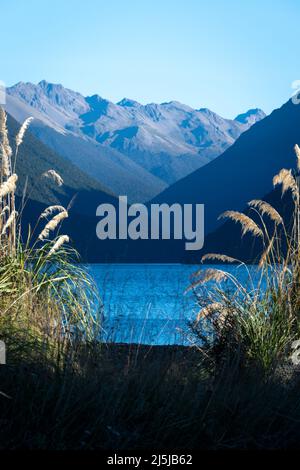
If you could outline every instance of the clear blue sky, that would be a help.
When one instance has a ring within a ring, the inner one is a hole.
[[[9,86],[19,81],[37,82],[43,79],[64,85],[86,95],[97,93],[116,102],[126,96],[144,103],[177,100],[196,108],[207,107],[226,117],[231,117],[251,107],[262,107],[267,113],[279,106],[291,96],[291,82],[300,78],[300,60],[299,56],[300,34],[300,0],[294,0],[150,0],[0,0],[1,28],[0,78]]]

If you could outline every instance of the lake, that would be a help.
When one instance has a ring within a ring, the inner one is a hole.
[[[104,307],[104,315],[103,332],[105,340],[111,342],[131,342],[155,345],[189,344],[190,340],[188,336],[189,332],[187,322],[195,318],[199,310],[195,297],[191,291],[185,296],[184,292],[190,283],[190,276],[200,267],[193,265],[167,264],[92,264],[87,267],[98,287]],[[229,271],[237,277],[241,283],[246,284],[247,280],[247,272],[245,267],[233,265],[210,265],[210,266]],[[255,267],[248,267],[255,273]],[[201,270],[208,267],[200,265]]]

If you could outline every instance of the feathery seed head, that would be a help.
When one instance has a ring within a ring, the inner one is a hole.
[[[40,218],[46,218],[50,215],[51,215],[55,212],[62,212],[67,210],[62,206],[60,205],[52,205],[54,206],[50,206],[47,208],[45,210],[41,215]]]
[[[56,215],[47,223],[45,227],[42,231],[38,237],[39,240],[43,240],[49,236],[50,232],[54,231],[57,227],[61,221],[68,217],[68,212],[66,211],[62,211]]]
[[[224,271],[217,269],[211,268],[209,268],[204,270],[200,270],[192,274],[192,278],[197,277],[199,278],[189,286],[186,290],[186,292],[187,292],[202,284],[206,283],[210,281],[214,281],[218,283],[223,282],[221,281],[226,281],[228,277],[228,274]]]
[[[62,178],[55,170],[51,169],[42,174],[42,176],[53,180],[58,186],[62,186],[64,182]]]
[[[69,237],[67,235],[64,235],[60,236],[51,249],[48,254],[48,256],[50,256],[58,250],[64,243],[68,243],[69,241]]]
[[[25,133],[31,122],[34,118],[32,117],[28,117],[23,123],[16,137],[16,146],[18,147],[22,144]]]
[[[242,227],[242,236],[243,236],[248,232],[255,236],[263,238],[263,233],[261,229],[251,218],[244,214],[236,211],[227,211],[225,212],[219,216],[218,220],[224,218],[228,218],[237,223],[240,223]]]
[[[10,159],[12,155],[12,150],[9,143],[8,133],[7,126],[7,116],[3,108],[0,105],[0,140],[1,140],[5,150],[7,157]]]
[[[197,324],[201,319],[209,317],[213,314],[217,312],[221,313],[224,309],[224,307],[221,302],[214,302],[210,304],[209,304],[200,310],[200,311],[197,316],[196,320]]]
[[[1,143],[0,142],[0,146],[1,164],[1,172],[3,176],[8,177],[10,173],[10,160],[3,144]]]
[[[12,193],[15,191],[16,187],[16,183],[18,179],[18,175],[14,174],[10,176],[7,181],[3,182],[1,186],[0,187],[0,198],[2,198],[8,194]]]
[[[283,195],[289,190],[291,190],[294,199],[298,200],[299,196],[299,192],[296,180],[295,179],[292,174],[291,170],[283,169],[273,178],[273,185],[275,186],[281,184],[282,186],[282,195]]]
[[[210,253],[205,255],[201,258],[201,260],[202,262],[208,260],[213,260],[225,262],[232,263],[239,261],[229,256],[222,254]]]
[[[10,215],[4,226],[2,230],[1,235],[4,235],[7,231],[9,227],[13,224],[16,218],[17,214],[18,213],[14,210],[13,210]]]
[[[300,149],[297,143],[294,147],[295,152],[297,160],[297,168],[299,172],[300,170]]]
[[[270,204],[262,200],[252,200],[247,204],[251,207],[254,207],[258,209],[261,213],[262,215],[267,214],[270,218],[272,220],[277,224],[283,224],[283,220],[282,218],[275,208]]]

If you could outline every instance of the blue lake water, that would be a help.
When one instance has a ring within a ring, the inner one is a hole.
[[[104,337],[106,341],[121,342],[130,342],[152,344],[188,344],[190,340],[188,336],[189,330],[187,325],[189,320],[195,318],[199,310],[195,297],[191,292],[184,295],[185,290],[191,284],[190,275],[200,268],[205,270],[205,266],[170,264],[94,264],[88,266],[89,271],[97,283],[104,307]],[[247,283],[247,272],[246,267],[210,265],[233,273],[243,285]]]

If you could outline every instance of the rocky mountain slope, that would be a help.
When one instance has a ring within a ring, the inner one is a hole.
[[[125,98],[116,104],[97,95],[87,97],[58,85],[42,81],[37,85],[21,82],[8,89],[7,109],[16,119],[21,120],[30,114],[37,118],[32,129],[39,138],[65,157],[70,159],[82,169],[108,185],[117,195],[126,189],[130,192],[135,188],[135,192],[140,193],[140,199],[148,199],[163,190],[167,185],[171,184],[211,161],[234,143],[237,138],[252,125],[266,116],[260,109],[250,110],[233,120],[223,118],[208,109],[202,108],[197,110],[175,101],[158,104],[152,103],[145,105]]]

